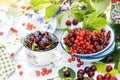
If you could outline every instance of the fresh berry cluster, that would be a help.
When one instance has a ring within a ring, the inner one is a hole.
[[[111,31],[108,31],[105,35],[105,30],[101,30],[101,32],[93,32],[87,29],[75,28],[76,29],[72,29],[70,33],[65,37],[63,38],[64,44],[68,45],[69,49],[69,51],[71,54],[72,55],[76,54],[74,53],[83,54],[92,54],[98,52],[102,50],[108,46],[111,35]]]
[[[36,70],[35,72],[37,77],[38,76],[39,78],[40,75],[44,76],[50,74],[52,71],[52,69],[42,68],[42,69],[41,73],[40,70]]]
[[[78,70],[77,75],[77,80],[83,80],[84,78],[85,73],[89,76],[87,77],[91,77],[90,78],[94,76],[96,70],[96,66],[93,65],[89,67],[88,66],[83,69]]]
[[[72,23],[70,20],[65,21],[67,22],[66,23],[67,26],[71,26],[71,24],[76,25],[77,25],[79,21],[77,19],[73,19]]]
[[[96,80],[119,80],[115,77],[112,77],[111,74],[107,73],[104,75],[100,75],[102,74],[97,75]],[[113,66],[109,65],[107,66],[106,67],[106,72],[108,72],[112,71],[112,67]]]
[[[24,38],[25,46],[31,49],[32,49],[32,45],[36,46],[35,47],[34,51],[35,49],[35,51],[42,50],[47,50],[52,49],[57,46],[58,42],[57,37],[56,37],[52,34],[47,32],[43,32],[37,31],[33,33],[32,32],[29,36],[28,34],[26,38]]]
[[[76,60],[78,63],[77,62],[77,67],[79,67],[85,63],[82,61],[81,60],[79,57],[75,58],[72,54],[71,58],[68,58],[68,62],[71,62]]]

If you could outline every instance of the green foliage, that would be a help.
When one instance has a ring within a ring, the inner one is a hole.
[[[103,13],[104,13],[104,12],[110,4],[110,0],[95,0],[95,2],[93,2],[93,5],[97,13],[97,15],[99,15]]]
[[[89,18],[85,18],[83,21],[83,28],[86,29],[90,29],[92,31],[99,31],[104,28],[107,24],[107,22],[104,18],[98,17],[97,18],[97,13],[95,12],[91,14],[87,17]]]
[[[46,8],[45,19],[46,20],[47,20],[51,17],[55,15],[59,10],[60,6],[56,4],[54,4],[50,5],[50,6]]]
[[[65,67],[61,68],[58,72],[59,77],[63,80],[75,80],[76,76],[76,75],[73,69],[68,67]],[[66,77],[65,78],[64,73],[67,69],[71,74],[70,73],[70,77]]]
[[[58,24],[60,25],[62,19],[68,12],[67,10],[66,12],[62,12],[59,16],[58,14]]]

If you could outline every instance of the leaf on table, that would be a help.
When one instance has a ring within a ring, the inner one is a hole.
[[[66,12],[62,12],[62,13],[58,15],[58,24],[60,25],[62,19],[68,12],[67,10]]]
[[[58,72],[58,74],[61,79],[68,80],[75,80],[76,75],[73,69],[68,67],[65,67],[61,68]],[[64,73],[67,69],[71,74],[70,73],[70,77],[66,77],[65,78]]]
[[[120,60],[119,60],[115,62],[114,68],[118,70],[119,74],[120,72]]]
[[[110,4],[110,0],[95,0],[95,2],[93,2],[93,5],[98,15],[104,13],[107,8]]]
[[[54,4],[50,5],[50,6],[46,8],[45,19],[46,20],[47,20],[51,17],[53,16],[59,11],[60,7],[58,4]]]
[[[116,76],[118,74],[118,70],[114,69],[113,68],[110,72],[106,72],[106,67],[107,65],[103,63],[96,62],[92,63],[96,66],[98,72],[104,73],[104,74],[108,73],[112,75],[112,76]]]

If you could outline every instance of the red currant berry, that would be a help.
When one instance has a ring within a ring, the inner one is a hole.
[[[114,61],[113,60],[113,57],[111,55],[108,60],[110,62]]]
[[[112,70],[112,66],[110,65],[109,64],[106,68],[106,71],[109,72]]]
[[[111,77],[110,80],[119,80],[115,77]]]

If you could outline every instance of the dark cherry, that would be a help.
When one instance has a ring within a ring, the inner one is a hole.
[[[109,73],[108,73],[104,75],[103,79],[106,80],[110,80],[111,76]]]
[[[103,80],[103,75],[97,75],[96,79],[99,80]]]
[[[79,74],[77,75],[78,79],[79,80],[83,80],[84,76],[83,74]]]
[[[112,66],[110,65],[109,64],[106,68],[106,71],[109,72],[112,70]]]
[[[77,19],[73,19],[72,23],[73,25],[77,25],[78,24],[78,20]]]
[[[93,64],[90,68],[90,70],[95,71],[97,70],[96,66],[94,65]]]
[[[85,67],[84,70],[85,73],[88,73],[90,71],[90,67]]]
[[[66,23],[67,26],[70,26],[71,25],[71,21],[69,20],[67,20]]]
[[[70,77],[70,70],[69,72],[68,70],[64,72],[64,76],[66,77]]]
[[[93,71],[89,71],[88,74],[89,78],[90,77],[94,76],[95,72]]]
[[[77,73],[78,74],[83,74],[84,76],[84,70],[80,69]]]

